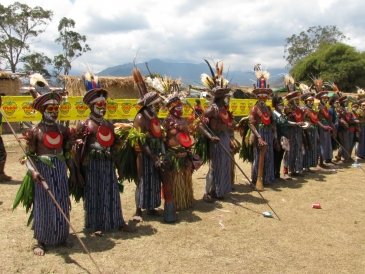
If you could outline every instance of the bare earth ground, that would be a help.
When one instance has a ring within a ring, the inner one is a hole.
[[[236,180],[235,191],[223,201],[208,205],[202,201],[206,165],[193,175],[195,203],[193,209],[178,213],[179,222],[173,225],[163,223],[159,217],[146,217],[143,223],[138,224],[138,232],[134,234],[119,232],[106,234],[100,238],[91,237],[83,232],[83,210],[82,203],[73,203],[71,221],[77,232],[90,250],[92,255],[104,273],[365,273],[365,183],[363,170],[339,165],[337,171],[319,170],[314,174],[289,182],[280,182],[271,188],[266,188],[262,194],[279,216],[281,220],[263,217],[262,211],[271,211],[257,193],[251,190],[243,176],[236,171]],[[6,172],[13,177],[14,181],[0,184],[0,228],[2,235],[0,239],[0,273],[98,273],[90,258],[83,252],[72,231],[70,237],[73,247],[69,248],[64,247],[49,250],[44,257],[33,256],[31,247],[34,242],[32,230],[26,226],[27,216],[22,206],[12,212],[12,203],[26,169],[17,162],[22,153],[11,135],[5,135],[4,139],[8,153]],[[122,196],[123,214],[126,220],[130,219],[134,211],[134,183],[126,183]],[[250,165],[238,161],[248,176]],[[311,209],[314,202],[320,202],[322,209]]]

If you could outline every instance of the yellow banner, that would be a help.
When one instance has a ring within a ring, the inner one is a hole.
[[[2,96],[2,109],[4,114],[9,122],[34,121],[41,121],[41,114],[32,108],[33,97],[29,96]],[[133,119],[141,107],[137,103],[138,99],[107,99],[107,111],[105,117],[107,120]],[[60,106],[59,115],[59,120],[83,120],[87,118],[90,112],[89,107],[82,102],[82,96],[72,96],[63,101]],[[256,99],[239,99],[231,98],[229,108],[232,112],[234,116],[247,116],[252,108],[256,104]],[[196,98],[186,98],[190,105],[184,103],[183,112],[183,117],[190,117],[193,111],[191,107],[194,107]],[[163,118],[167,116],[168,112],[167,108],[161,107],[158,117]],[[206,109],[209,105],[209,101],[204,99],[200,99],[203,109]],[[268,105],[271,106],[271,101],[268,101]]]

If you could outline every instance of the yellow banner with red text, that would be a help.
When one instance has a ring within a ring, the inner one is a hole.
[[[36,121],[40,121],[42,117],[40,113],[32,108],[33,97],[29,96],[2,96],[2,111],[9,122]],[[107,99],[107,109],[105,118],[109,120],[133,120],[141,107],[137,103],[138,99]],[[83,103],[82,96],[72,96],[62,101],[59,110],[59,120],[83,120],[87,118],[90,113],[89,107]],[[256,99],[239,99],[231,98],[229,104],[229,109],[233,114],[233,116],[247,116],[252,108],[256,104]],[[183,117],[192,117],[193,109],[196,103],[196,98],[187,98],[183,108]],[[162,118],[167,117],[168,111],[165,107],[161,107],[158,117]],[[206,109],[209,105],[209,101],[204,99],[200,99],[203,109]],[[269,101],[267,105],[271,105]]]

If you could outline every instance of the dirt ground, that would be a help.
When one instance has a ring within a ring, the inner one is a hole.
[[[262,194],[281,219],[263,217],[262,212],[271,210],[257,192],[252,191],[243,175],[236,169],[235,190],[224,201],[208,204],[202,201],[204,181],[208,166],[204,166],[193,175],[195,203],[193,209],[177,213],[179,221],[175,224],[164,224],[161,217],[145,217],[143,222],[138,225],[138,232],[133,234],[123,232],[109,233],[100,238],[91,237],[83,232],[83,203],[73,203],[71,221],[77,232],[87,246],[103,273],[365,273],[365,185],[363,169],[338,164],[335,170],[321,170],[290,182],[280,181],[270,188],[266,188]],[[4,135],[4,139],[8,154],[6,172],[13,177],[13,181],[0,184],[0,228],[2,235],[0,239],[0,273],[98,273],[87,254],[83,252],[72,230],[70,236],[73,245],[70,249],[65,247],[48,250],[44,257],[33,256],[31,247],[34,242],[32,230],[26,226],[27,216],[22,206],[12,212],[12,203],[26,169],[17,162],[22,153],[12,135]],[[130,219],[134,211],[134,183],[126,183],[122,198],[123,214],[126,220]],[[249,177],[250,164],[237,161]],[[312,203],[319,202],[323,209],[312,209]]]

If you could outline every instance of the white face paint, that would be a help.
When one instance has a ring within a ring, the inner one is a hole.
[[[106,112],[106,101],[104,100],[100,101],[99,101],[93,104],[92,112],[97,116],[100,117],[104,116]]]
[[[277,107],[277,108],[281,113],[284,109],[284,105],[282,104],[278,104]]]
[[[57,120],[59,111],[59,105],[52,104],[48,104],[50,105],[47,105],[43,113],[43,119],[46,121],[51,122],[55,122]]]

